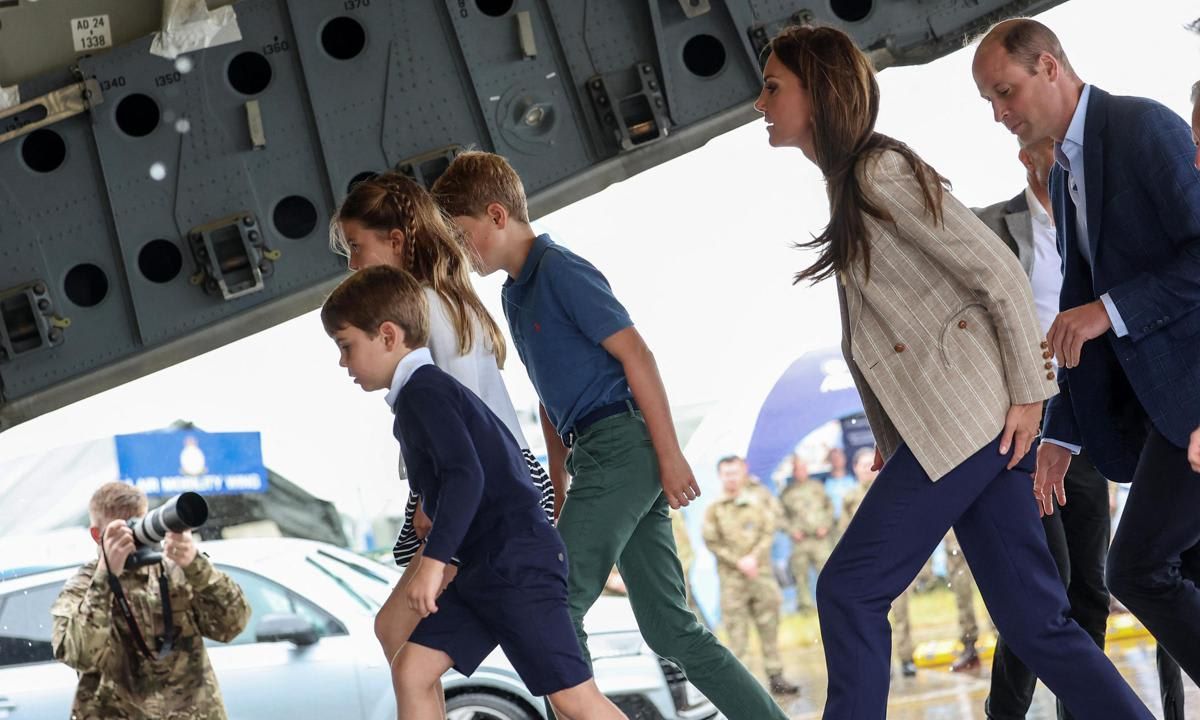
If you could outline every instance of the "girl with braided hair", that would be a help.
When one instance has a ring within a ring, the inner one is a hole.
[[[456,231],[426,190],[406,176],[390,171],[354,184],[330,223],[330,249],[348,258],[348,267],[354,271],[374,265],[387,265],[407,271],[423,286],[430,313],[430,349],[435,365],[474,392],[513,434],[525,457],[532,481],[541,493],[542,505],[553,524],[559,504],[548,474],[530,451],[500,373],[506,354],[506,344],[498,326],[475,293],[469,278],[470,264]],[[419,563],[423,540],[433,524],[420,508],[420,498],[410,492],[404,522],[393,551],[396,563],[407,568],[395,591],[376,616],[376,634],[389,660],[393,661],[421,618],[407,606],[402,592]],[[449,584],[457,569],[448,565],[443,583]]]

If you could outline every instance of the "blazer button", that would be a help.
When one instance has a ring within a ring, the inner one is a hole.
[[[1055,378],[1055,373],[1051,371],[1052,372],[1047,372],[1046,376],[1047,380],[1054,380]]]
[[[1040,347],[1043,349],[1047,349],[1048,347],[1048,342],[1044,340],[1040,343]]]
[[[1048,362],[1044,364],[1044,368],[1047,370],[1051,370],[1053,368],[1053,364],[1050,362]]]
[[[1043,360],[1044,359],[1048,359],[1052,357],[1052,354],[1047,350],[1042,353]]]
[[[968,322],[965,320],[960,320],[958,323],[958,327],[961,329],[966,329],[968,326]]]
[[[901,353],[905,351],[906,347],[903,343],[897,343],[894,347],[895,353]]]

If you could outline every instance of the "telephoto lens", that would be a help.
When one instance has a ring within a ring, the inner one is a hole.
[[[133,532],[137,549],[127,561],[126,567],[136,567],[157,562],[161,559],[159,545],[168,532],[179,532],[200,527],[206,522],[208,515],[208,505],[202,496],[193,492],[185,492],[173,497],[159,507],[148,513],[145,517],[130,519],[128,523]]]

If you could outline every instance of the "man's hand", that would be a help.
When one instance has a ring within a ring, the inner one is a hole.
[[[1200,426],[1191,434],[1188,450],[1188,460],[1194,472],[1200,473]]]
[[[414,534],[421,540],[425,540],[428,536],[432,528],[432,521],[424,511],[422,506],[418,504],[413,520],[413,524]]]
[[[193,539],[191,530],[186,530],[180,533],[168,532],[165,537],[163,545],[164,553],[166,557],[182,568],[188,567],[195,558],[198,551]]]
[[[757,577],[759,570],[757,558],[752,555],[748,555],[738,560],[736,567],[747,577],[753,579]]]
[[[1012,456],[1007,466],[1009,470],[1013,469],[1018,463],[1029,452],[1034,438],[1038,435],[1042,408],[1041,401],[1027,404],[1012,405],[1007,413],[999,449],[1001,455],[1007,454],[1012,447],[1013,451]]]
[[[438,611],[436,600],[442,589],[444,572],[446,563],[426,557],[422,557],[416,573],[409,582],[406,594],[409,607],[423,618]]]
[[[700,496],[701,492],[690,467],[681,453],[673,453],[666,461],[660,460],[660,474],[662,487],[667,500],[672,509],[678,509],[687,505],[693,500]]]
[[[1075,308],[1059,313],[1053,322],[1047,335],[1049,350],[1061,366],[1071,368],[1078,366],[1083,343],[1102,335],[1111,328],[1111,322],[1102,300],[1097,300]]]
[[[875,455],[873,463],[871,467],[871,471],[879,471],[883,468],[884,464],[884,460],[881,452],[878,447],[875,450]]]
[[[126,520],[113,520],[104,528],[101,538],[101,551],[99,557],[98,570],[108,571],[108,565],[105,558],[111,563],[113,575],[120,575],[124,568],[127,559],[135,551],[135,545],[133,533]]]
[[[1044,517],[1054,513],[1054,501],[1057,496],[1059,506],[1067,504],[1064,482],[1066,473],[1071,461],[1071,452],[1065,448],[1050,442],[1042,441],[1038,448],[1033,490],[1035,497],[1038,501],[1040,514]]]

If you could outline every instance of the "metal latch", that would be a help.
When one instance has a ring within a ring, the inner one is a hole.
[[[46,284],[41,281],[34,281],[0,292],[0,363],[11,361],[30,352],[57,346],[64,342],[64,331],[70,324],[70,320],[55,314],[54,305]]]
[[[93,77],[20,104],[0,110],[0,122],[27,112],[40,110],[45,114],[39,119],[0,135],[0,144],[29,134],[36,130],[88,111],[92,107],[103,103],[103,97],[99,84]]]
[[[409,177],[426,189],[430,189],[435,181],[443,174],[453,160],[467,148],[459,144],[451,144],[399,161],[395,167],[396,171]]]
[[[198,269],[191,279],[192,284],[200,285],[210,294],[220,293],[226,301],[261,291],[264,287],[263,278],[273,274],[273,264],[282,254],[267,247],[255,217],[246,211],[192,229],[188,234],[188,243]]]
[[[633,70],[637,77],[633,86],[640,86],[639,90],[623,97],[615,97],[604,75],[595,75],[587,81],[586,85],[593,107],[601,124],[609,133],[621,150],[628,151],[647,143],[668,136],[670,121],[667,115],[666,102],[660,83],[652,65],[648,63],[638,63]]]

